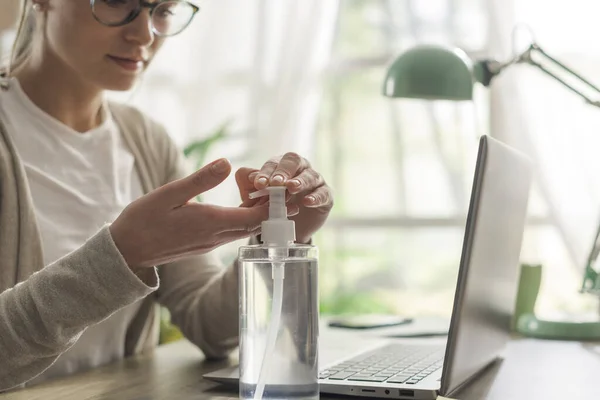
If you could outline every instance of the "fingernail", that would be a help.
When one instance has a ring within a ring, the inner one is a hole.
[[[258,179],[257,183],[260,185],[266,185],[267,183],[267,179],[268,178],[262,177]]]
[[[213,171],[219,174],[226,172],[228,170],[229,164],[227,160],[223,159],[222,159],[213,164],[212,167],[211,167]]]
[[[314,203],[316,202],[316,198],[313,196],[307,196],[307,199],[309,203]]]
[[[284,177],[281,175],[275,175],[271,180],[271,182],[276,184],[280,184],[284,182]]]
[[[301,185],[301,182],[299,180],[295,179],[291,180],[290,183],[291,185],[296,187]]]

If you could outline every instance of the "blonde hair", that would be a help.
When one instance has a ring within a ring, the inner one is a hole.
[[[6,67],[2,68],[0,72],[4,73],[6,76],[10,76],[11,71],[20,66],[29,55],[31,50],[35,28],[35,17],[31,11],[30,0],[21,0],[21,12],[18,22],[15,40],[10,53]]]

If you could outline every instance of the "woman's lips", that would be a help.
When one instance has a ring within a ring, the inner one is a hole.
[[[135,72],[140,71],[144,68],[144,61],[140,60],[136,60],[108,55],[109,60],[110,59],[127,71],[131,71]]]

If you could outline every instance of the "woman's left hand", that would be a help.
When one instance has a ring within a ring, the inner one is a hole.
[[[249,194],[255,191],[263,189],[269,186],[285,186],[288,190],[288,213],[295,222],[296,228],[296,238],[298,243],[308,243],[313,235],[325,222],[333,206],[333,196],[331,190],[321,175],[311,167],[309,161],[295,153],[291,152],[282,156],[272,158],[265,163],[260,170],[249,168],[241,168],[237,171],[235,176],[243,203],[242,207],[249,207],[266,202],[268,198],[249,199]]]

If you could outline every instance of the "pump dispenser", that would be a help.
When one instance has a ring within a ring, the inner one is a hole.
[[[286,187],[276,186],[252,193],[251,198],[269,195],[269,219],[262,223],[262,245],[240,247],[239,251],[240,275],[240,398],[250,400],[273,399],[318,399],[318,287],[317,283],[318,267],[316,246],[295,244],[295,222],[287,218]]]
[[[262,233],[262,242],[267,245],[285,247],[291,245],[295,240],[295,223],[287,218],[287,209],[285,200],[286,196],[286,188],[283,186],[273,186],[250,194],[250,198],[253,199],[269,194],[269,219],[261,223]]]

